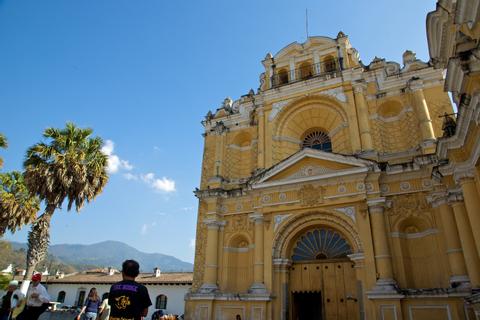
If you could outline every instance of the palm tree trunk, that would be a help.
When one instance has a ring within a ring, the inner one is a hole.
[[[55,206],[49,204],[46,208],[44,213],[40,216],[37,219],[33,224],[31,230],[28,235],[27,267],[26,273],[23,280],[30,280],[37,265],[39,263],[44,259],[47,254],[48,250],[49,240],[49,234],[50,224],[51,218],[55,210]]]

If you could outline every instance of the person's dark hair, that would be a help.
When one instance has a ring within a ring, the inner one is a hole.
[[[123,262],[122,267],[122,273],[129,277],[137,277],[139,274],[139,264],[137,261],[133,260],[127,260]]]

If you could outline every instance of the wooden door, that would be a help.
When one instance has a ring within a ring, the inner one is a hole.
[[[318,303],[322,305],[322,319],[335,320],[359,320],[359,304],[357,294],[357,282],[352,262],[339,260],[319,263],[296,263],[292,266],[290,274],[290,282],[291,294],[290,301],[291,319],[295,320],[299,313],[294,309],[298,307],[298,297],[301,297],[300,293],[305,294],[309,293],[319,299]]]

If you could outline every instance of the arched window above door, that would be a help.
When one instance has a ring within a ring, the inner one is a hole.
[[[296,262],[301,261],[333,259],[346,258],[348,254],[352,253],[351,247],[345,238],[341,236],[338,232],[328,229],[321,228],[313,230],[307,232],[298,239],[293,250],[292,256],[292,260]]]
[[[330,138],[327,133],[319,129],[313,129],[315,130],[310,130],[306,132],[303,136],[302,143],[302,148],[311,148],[328,152],[332,152],[332,146]]]

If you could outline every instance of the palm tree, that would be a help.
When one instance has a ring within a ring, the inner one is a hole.
[[[90,202],[101,193],[108,180],[108,176],[106,170],[108,162],[107,157],[101,150],[103,142],[100,137],[91,137],[93,131],[89,129],[81,129],[71,123],[67,123],[65,129],[47,128],[43,135],[47,142],[39,142],[28,149],[24,163],[26,184],[30,192],[38,197],[45,205],[45,211],[34,222],[28,236],[27,269],[25,279],[29,280],[37,264],[45,258],[48,249],[50,221],[55,210],[61,207],[66,199],[68,203],[68,211],[74,205],[78,213],[86,202]]]
[[[7,148],[8,146],[7,140],[5,136],[4,135],[0,133],[0,148]],[[4,166],[3,165],[3,160],[0,156],[0,167]]]
[[[23,174],[17,171],[12,171],[14,172],[0,174],[0,238],[4,235],[5,231],[8,230],[13,233],[24,225],[32,223],[35,220],[37,212],[40,210],[39,201],[37,197],[30,194],[25,184]]]

